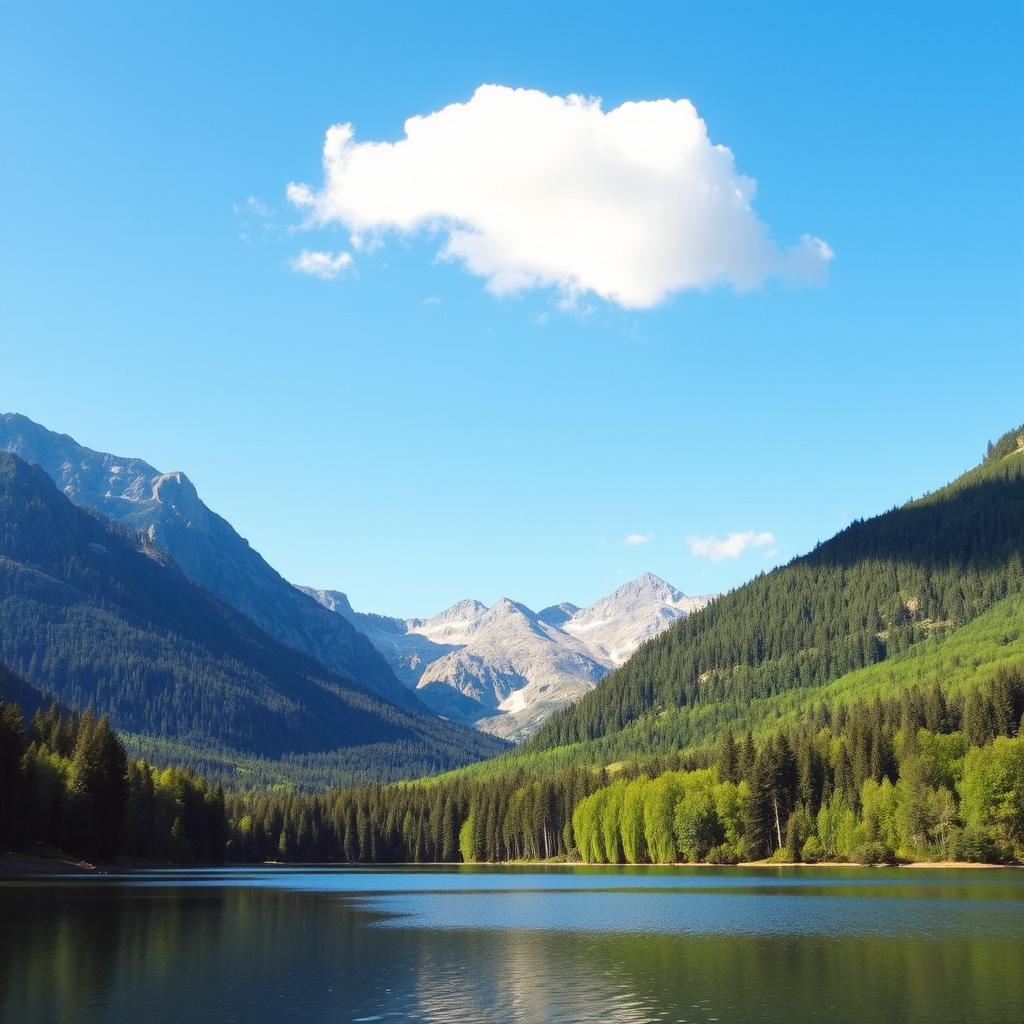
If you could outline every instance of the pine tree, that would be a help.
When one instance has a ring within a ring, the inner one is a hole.
[[[718,776],[720,781],[739,782],[739,756],[734,736],[731,728],[723,736],[718,749],[717,764]]]

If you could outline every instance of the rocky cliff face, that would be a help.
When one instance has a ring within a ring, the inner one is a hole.
[[[336,615],[289,584],[223,518],[204,505],[190,479],[182,472],[162,473],[144,461],[91,450],[69,436],[52,432],[19,414],[0,415],[0,449],[40,465],[72,503],[94,509],[130,529],[145,533],[151,543],[171,555],[186,574],[252,620],[276,639],[315,657],[329,668],[340,671],[364,687],[406,707],[422,708],[412,691],[400,684],[387,662],[371,642],[342,616]]]

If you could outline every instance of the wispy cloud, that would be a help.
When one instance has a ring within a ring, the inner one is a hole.
[[[277,211],[271,207],[258,197],[250,195],[243,201],[234,203],[232,208],[240,224],[242,241],[252,241],[256,238],[277,234],[278,227],[274,219]]]
[[[654,533],[630,533],[624,539],[624,544],[632,546],[648,544],[654,537]]]
[[[350,253],[342,251],[336,253],[304,249],[291,262],[292,269],[298,272],[326,280],[334,279],[352,266],[353,260]]]
[[[239,215],[244,214],[262,218],[268,218],[274,215],[275,211],[268,206],[264,201],[254,196],[248,196],[243,202],[234,204],[234,212]]]
[[[358,250],[389,232],[437,231],[444,239],[439,256],[461,263],[498,295],[551,286],[560,292],[562,308],[580,309],[589,294],[628,308],[653,308],[675,292],[727,284],[737,289],[754,288],[771,276],[813,281],[822,279],[833,254],[827,243],[806,233],[793,247],[779,247],[753,209],[756,181],[738,172],[730,149],[713,143],[694,105],[685,99],[628,102],[605,112],[599,98],[548,95],[541,91],[482,84],[468,101],[406,120],[405,137],[395,142],[357,142],[352,123],[336,124],[327,131],[323,151],[324,180],[320,186],[290,183],[288,199],[306,213],[308,227],[343,224]]]
[[[691,536],[687,539],[691,551],[695,556],[707,558],[713,561],[738,558],[747,549],[766,547],[775,543],[774,533],[767,531],[760,532],[750,531],[729,533],[725,538]]]

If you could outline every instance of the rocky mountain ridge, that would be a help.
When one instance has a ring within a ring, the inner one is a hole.
[[[345,674],[364,687],[404,707],[423,710],[413,693],[399,682],[376,648],[342,616],[336,616],[291,586],[226,520],[207,507],[184,472],[161,472],[144,461],[89,449],[65,434],[56,433],[19,414],[1,414],[0,419],[0,449],[39,465],[72,503],[97,511],[127,528],[144,533],[153,545],[168,553],[189,578],[202,585],[281,642],[311,655],[329,668]]]
[[[536,612],[506,597],[489,608],[477,600],[463,600],[432,617],[401,619],[354,611],[345,593],[300,588],[361,631],[387,660],[399,679],[436,713],[508,739],[521,740],[532,734],[551,713],[583,697],[610,671],[626,660],[641,644],[709,602],[710,597],[690,597],[648,572],[584,609],[565,601]]]

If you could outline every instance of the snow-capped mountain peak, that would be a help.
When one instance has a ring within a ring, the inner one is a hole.
[[[707,596],[689,597],[659,577],[648,572],[618,588],[606,597],[574,614],[562,627],[564,631],[588,643],[590,647],[618,667],[645,641],[657,635],[679,618],[683,618],[707,604],[711,598]]]

